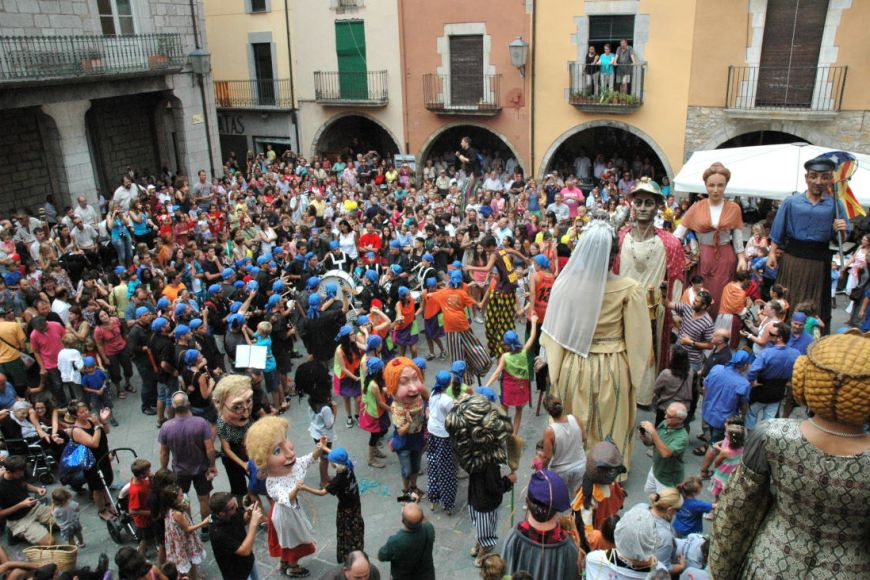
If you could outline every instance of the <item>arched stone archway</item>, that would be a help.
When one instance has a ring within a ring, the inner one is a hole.
[[[708,150],[717,149],[723,144],[742,135],[758,132],[776,132],[794,135],[803,141],[816,145],[825,146],[832,145],[830,136],[821,131],[812,124],[804,122],[785,120],[781,121],[771,120],[736,120],[727,122],[706,141],[697,150]],[[686,151],[687,158],[691,155],[691,151]],[[821,127],[826,126],[822,122]]]
[[[486,125],[472,122],[454,122],[442,126],[428,137],[421,147],[417,156],[417,164],[418,174],[422,172],[424,165],[434,151],[436,144],[447,139],[451,141],[450,152],[459,149],[459,139],[467,133],[471,136],[473,146],[480,147],[480,139],[475,140],[475,134],[488,133],[493,139],[497,139],[503,146],[505,151],[509,151],[526,175],[528,169],[523,162],[523,159],[515,147],[506,136]],[[462,129],[467,129],[463,133]]]
[[[354,137],[354,133],[361,134],[366,129],[380,133],[373,139],[372,135],[367,136],[367,140],[376,140],[375,149],[384,155],[392,156],[394,154],[402,152],[400,142],[388,127],[376,118],[368,114],[359,112],[343,112],[335,115],[328,120],[318,129],[313,138],[310,151],[314,154],[318,154],[331,151],[334,146],[331,142],[333,131],[337,130],[348,131],[343,136],[345,141],[340,148],[345,147],[350,144],[350,139]]]
[[[786,133],[779,131],[752,131],[754,132],[743,133],[732,138],[718,145],[715,149],[725,149],[738,147],[785,144],[796,143],[809,143],[804,138],[790,133]]]
[[[547,173],[559,149],[573,137],[591,129],[608,128],[624,131],[634,136],[646,144],[657,157],[666,174],[672,178],[674,174],[672,167],[664,151],[655,140],[643,131],[635,127],[619,121],[603,120],[596,120],[577,125],[564,132],[551,144],[542,157],[537,174],[539,178]]]

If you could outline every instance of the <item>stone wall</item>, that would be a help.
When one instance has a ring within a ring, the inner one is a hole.
[[[778,131],[798,136],[815,145],[831,147],[870,155],[870,111],[843,111],[822,116],[808,113],[798,118],[777,118],[775,112],[766,118],[735,118],[725,112],[723,108],[705,107],[688,107],[685,140],[685,162],[695,150],[714,149],[726,141],[742,134],[758,131]]]
[[[100,166],[97,173],[101,175],[103,191],[112,192],[120,183],[121,177],[129,167],[156,173],[160,168],[156,154],[154,115],[156,100],[154,95],[139,95],[135,96],[110,99],[103,99],[94,101],[87,117],[92,140],[97,150],[96,157]]]
[[[62,35],[95,34],[100,33],[98,18],[91,15],[91,4],[96,12],[96,2],[89,0],[0,0],[0,35],[28,35],[39,36]]]
[[[4,127],[0,134],[0,165],[0,212],[6,213],[10,209],[33,207],[42,203],[46,195],[54,192],[50,176],[46,150],[43,144],[40,128],[40,114],[37,109],[15,109],[13,110],[0,110],[0,127]]]

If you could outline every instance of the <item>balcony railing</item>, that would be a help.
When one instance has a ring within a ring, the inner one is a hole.
[[[428,74],[423,76],[424,99],[425,107],[429,110],[439,114],[452,115],[495,115],[501,110],[500,91],[501,75],[480,75]]]
[[[825,66],[807,67],[729,66],[726,101],[726,108],[735,111],[748,111],[752,110],[769,111],[818,112],[839,112],[842,102],[847,70],[847,66]]]
[[[136,74],[164,74],[171,70],[179,70],[186,62],[185,44],[180,34],[159,33],[153,34],[114,36],[85,35],[69,36],[0,36],[0,82],[26,82],[83,79]]]
[[[276,79],[273,80],[214,81],[216,105],[220,108],[255,109],[265,108],[270,109],[289,109],[293,107],[290,79]]]
[[[569,102],[581,110],[588,112],[596,112],[617,114],[634,112],[643,104],[646,63],[623,65],[613,65],[613,74],[601,74],[599,65],[588,65],[578,62],[570,62],[569,67]]]
[[[329,106],[371,106],[376,107],[385,106],[388,102],[387,70],[379,71],[355,72],[318,71],[314,73],[315,87],[315,99],[318,103]]]

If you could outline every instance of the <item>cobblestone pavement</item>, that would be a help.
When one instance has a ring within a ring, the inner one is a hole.
[[[373,469],[366,464],[368,434],[357,428],[345,429],[343,407],[339,402],[335,446],[345,447],[353,460],[359,482],[366,530],[365,541],[366,549],[374,562],[378,550],[390,535],[400,528],[401,505],[395,501],[401,489],[398,460],[390,453],[384,469]],[[475,542],[473,529],[466,510],[467,480],[460,480],[456,508],[452,517],[430,509],[428,502],[422,503],[426,517],[436,528],[434,559],[438,578],[463,579],[479,578],[478,570],[473,567],[469,551]],[[141,457],[149,458],[157,469],[159,461],[156,419],[140,414],[138,393],[122,401],[116,401],[116,414],[121,426],[112,429],[109,438],[111,448],[130,447]],[[315,579],[336,566],[335,547],[335,525],[336,501],[332,496],[319,497],[302,493],[302,501],[314,527],[317,540],[317,552],[301,561]],[[105,523],[99,519],[92,503],[84,494],[76,498],[82,506],[81,518],[87,547],[79,553],[79,565],[96,565],[99,554],[104,551],[112,559],[119,546],[109,538]],[[515,505],[522,505],[521,497],[531,474],[530,466],[536,442],[540,438],[547,423],[546,412],[536,417],[533,409],[526,408],[520,434],[526,441],[515,497]],[[640,443],[636,441],[631,472],[624,486],[628,494],[626,507],[647,500],[642,489],[652,461]],[[309,441],[306,399],[300,405],[295,398],[291,408],[284,416],[291,422],[290,435],[300,453],[305,453]],[[256,546],[256,560],[261,579],[283,577],[278,570],[278,561],[269,557],[264,530],[259,534]],[[512,515],[511,494],[506,494],[499,515],[499,549],[511,525],[512,516],[515,521],[524,517],[520,508]],[[211,580],[222,577],[207,543],[207,558],[201,569],[201,577]],[[122,454],[120,463],[115,464],[116,482],[127,482],[130,478],[131,454]],[[448,362],[436,359],[430,362],[426,371],[427,384],[431,384],[435,374],[449,366]],[[687,452],[685,458],[687,475],[699,472],[701,459]],[[216,490],[229,490],[229,485],[219,460],[218,467],[220,474],[214,483]],[[700,432],[700,421],[691,424],[690,450],[701,443],[695,438]],[[308,470],[307,485],[317,486],[319,478],[317,467]],[[15,559],[22,558],[23,543],[7,548]],[[653,420],[653,413],[640,410],[638,420]],[[419,486],[424,489],[426,481],[424,458]],[[197,501],[192,501],[194,521],[199,521]],[[386,579],[389,565],[377,563]],[[420,355],[427,354],[425,341],[421,340]],[[475,331],[483,337],[483,326],[474,324]],[[706,488],[699,499],[712,499]],[[844,316],[841,311],[835,320],[840,323]],[[538,400],[535,390],[533,404]]]

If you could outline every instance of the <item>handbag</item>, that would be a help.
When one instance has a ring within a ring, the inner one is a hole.
[[[0,341],[6,344],[11,348],[19,352],[21,356],[20,359],[22,363],[25,367],[27,369],[31,368],[36,362],[34,358],[30,355],[24,352],[20,349],[14,346],[10,343],[1,337],[0,336]]]
[[[64,448],[60,461],[62,469],[69,470],[79,470],[86,471],[92,468],[96,462],[95,458],[91,450],[86,446],[76,442],[71,438]]]

